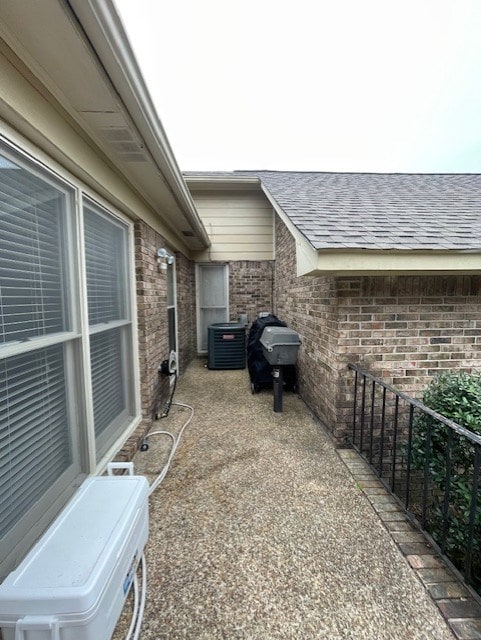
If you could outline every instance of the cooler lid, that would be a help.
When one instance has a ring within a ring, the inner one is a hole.
[[[61,513],[24,559],[17,569],[10,573],[0,586],[0,614],[41,615],[68,614],[85,612],[95,606],[115,566],[124,544],[140,509],[147,508],[148,490],[147,480],[141,476],[103,476],[89,478],[82,485]]]

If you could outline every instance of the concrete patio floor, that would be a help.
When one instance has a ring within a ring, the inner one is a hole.
[[[195,415],[182,440],[169,473],[150,501],[150,537],[146,553],[148,569],[148,595],[141,637],[145,640],[289,639],[370,640],[452,640],[455,636],[428,592],[336,450],[329,437],[296,394],[284,394],[284,412],[274,414],[272,391],[251,395],[247,371],[212,371],[205,368],[203,361],[195,361],[180,378],[174,400],[194,406]],[[135,454],[135,469],[152,479],[163,463],[170,439],[154,435],[148,452]],[[188,410],[173,406],[168,417],[157,422],[153,428],[178,431],[189,415]],[[129,623],[126,610],[115,635],[115,640],[122,638]]]

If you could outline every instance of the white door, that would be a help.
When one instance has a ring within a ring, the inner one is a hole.
[[[207,342],[208,338],[208,326],[214,323],[225,322],[229,320],[228,295],[228,265],[210,264],[199,264],[196,271],[197,293],[197,344],[199,353],[203,353],[207,352],[208,346]]]

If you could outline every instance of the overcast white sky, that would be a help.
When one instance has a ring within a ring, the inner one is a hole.
[[[181,170],[283,169],[288,170],[403,172],[481,172],[481,0],[115,0],[144,76]]]

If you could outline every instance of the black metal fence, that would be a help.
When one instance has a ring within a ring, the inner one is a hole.
[[[396,497],[408,514],[429,537],[440,552],[447,557],[463,576],[465,581],[481,593],[481,437],[435,412],[417,400],[399,391],[355,365],[350,364],[349,368],[354,372],[353,413],[352,428],[350,440],[355,449],[363,456],[386,487]]]

